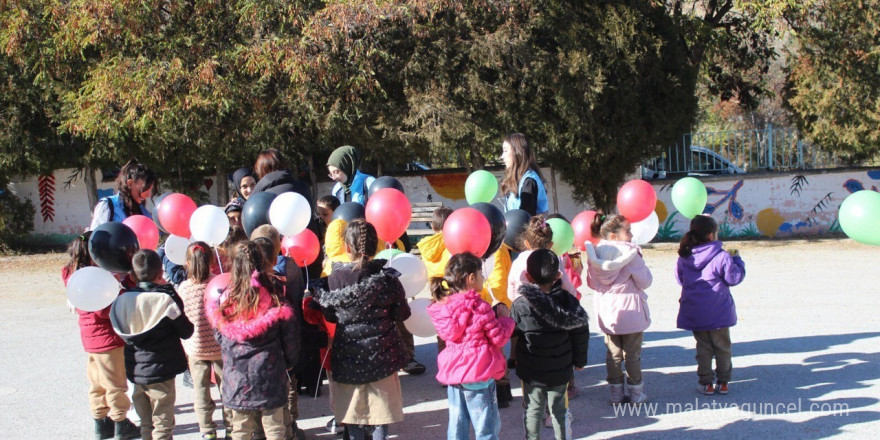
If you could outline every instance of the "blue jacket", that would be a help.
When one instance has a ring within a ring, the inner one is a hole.
[[[507,200],[507,210],[520,209],[521,204],[520,195],[521,192],[526,179],[531,178],[536,182],[538,191],[537,198],[537,206],[536,215],[544,213],[548,211],[548,201],[546,192],[543,183],[535,170],[529,169],[521,178],[518,185],[518,189],[516,194],[509,194]]]
[[[367,201],[367,192],[369,187],[375,179],[375,177],[365,174],[358,170],[355,174],[354,178],[350,186],[351,196],[351,201],[365,205]],[[332,189],[332,194],[340,200],[340,203],[345,203],[345,189],[342,183],[337,182]]]

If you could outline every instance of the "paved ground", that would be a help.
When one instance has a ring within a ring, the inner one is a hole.
[[[650,405],[641,406],[640,413],[617,414],[607,402],[603,341],[595,330],[590,349],[590,367],[577,374],[576,382],[581,394],[570,402],[575,416],[574,431],[577,438],[601,439],[684,438],[769,438],[778,439],[875,438],[880,428],[880,320],[877,313],[880,302],[880,249],[846,241],[736,242],[747,264],[747,280],[734,291],[741,322],[731,331],[734,344],[734,377],[730,395],[710,397],[697,395],[693,337],[675,328],[678,292],[673,275],[675,248],[665,244],[644,252],[655,278],[649,301],[654,323],[647,333],[642,359]],[[67,309],[58,272],[64,257],[57,254],[0,259],[0,413],[0,438],[33,439],[91,439],[91,425],[86,394],[85,358],[79,339],[76,318]],[[435,346],[431,339],[418,340],[417,358],[428,365],[427,375],[402,377],[407,420],[390,428],[395,439],[444,439],[447,420],[445,390],[436,383]],[[300,400],[301,425],[312,438],[337,438],[322,429],[329,413],[326,391],[321,398]],[[190,390],[178,383],[176,438],[198,439]],[[502,411],[504,439],[523,438],[520,390],[516,387],[514,405]],[[582,303],[591,311],[592,295],[586,294]],[[546,429],[543,438],[552,438],[552,429]]]

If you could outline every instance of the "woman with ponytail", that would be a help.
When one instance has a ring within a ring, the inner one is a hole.
[[[437,380],[446,385],[449,404],[449,420],[447,438],[452,440],[467,439],[472,422],[477,439],[499,439],[501,423],[496,396],[495,382],[505,377],[506,365],[501,349],[510,338],[515,324],[509,316],[497,317],[490,304],[483,300],[479,293],[483,286],[482,261],[471,253],[454,254],[449,260],[443,277],[436,277],[431,279],[431,292],[435,303],[428,307],[428,312],[440,338],[447,342],[437,359],[438,369]]]
[[[407,364],[408,358],[404,344],[397,329],[397,323],[408,319],[411,313],[397,270],[385,267],[386,259],[373,260],[372,256],[378,244],[378,238],[374,227],[361,218],[348,223],[345,232],[345,246],[350,262],[334,262],[328,281],[328,291],[317,292],[312,304],[317,303],[327,321],[336,325],[330,356],[330,389],[336,423],[344,424],[349,437],[353,439],[385,439],[388,434],[388,424],[403,421],[403,406],[398,371]]]
[[[698,392],[708,395],[716,393],[727,394],[732,371],[730,329],[737,321],[736,311],[730,288],[741,283],[745,275],[744,263],[735,250],[728,253],[722,249],[722,243],[717,240],[717,223],[710,216],[698,215],[692,219],[689,230],[681,240],[675,278],[682,287],[677,324],[678,328],[692,331],[695,336],[699,379]],[[716,370],[712,370],[712,358],[715,358]]]

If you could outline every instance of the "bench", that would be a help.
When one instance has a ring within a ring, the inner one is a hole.
[[[433,218],[433,211],[438,208],[443,206],[442,202],[428,202],[424,203],[411,203],[412,215],[410,225],[406,232],[409,237],[411,242],[414,246],[412,251],[414,254],[418,254],[418,248],[414,247],[420,238],[434,234],[434,232],[431,228],[431,222]]]

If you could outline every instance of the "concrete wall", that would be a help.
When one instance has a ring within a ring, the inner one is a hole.
[[[701,179],[710,192],[707,212],[711,212],[721,226],[722,237],[759,237],[819,236],[840,231],[837,221],[837,208],[846,196],[859,189],[876,189],[880,176],[880,170],[851,169],[847,170],[752,174]],[[79,234],[90,222],[91,215],[85,186],[81,178],[64,185],[74,170],[59,170],[50,178],[28,178],[9,186],[18,196],[29,198],[36,208],[34,233],[65,236]],[[438,201],[453,208],[466,206],[463,189],[467,174],[462,172],[399,177],[412,203]],[[658,194],[657,211],[661,224],[657,239],[668,240],[678,239],[687,230],[688,221],[678,214],[671,202],[670,191],[674,180],[659,180],[652,182]],[[542,171],[546,179],[551,211],[556,211],[571,219],[579,212],[590,207],[574,201],[570,187],[557,177],[555,181],[557,204],[553,202],[551,169],[545,167]],[[218,199],[213,179],[208,177],[200,190],[208,194],[214,204]],[[112,194],[112,182],[98,182],[99,198]],[[326,182],[318,185],[317,196],[329,194],[332,183]]]

